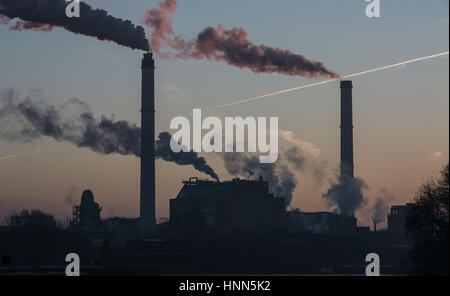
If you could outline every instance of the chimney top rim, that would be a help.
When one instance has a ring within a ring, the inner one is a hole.
[[[352,84],[352,80],[341,80],[340,85],[341,88],[353,88]]]

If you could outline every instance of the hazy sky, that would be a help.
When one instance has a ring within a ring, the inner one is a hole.
[[[252,41],[289,50],[322,62],[330,69],[342,74],[347,74],[449,50],[448,0],[381,0],[381,19],[367,19],[364,0],[310,0],[306,1],[230,0],[180,0],[173,25],[177,32],[192,37],[206,27],[221,24],[228,28],[239,27],[246,29]],[[448,57],[440,58],[354,78],[355,175],[363,178],[372,189],[367,192],[370,207],[378,192],[384,187],[394,194],[396,205],[411,199],[418,185],[448,161],[449,147],[449,70]],[[50,103],[57,105],[74,96],[88,102],[96,115],[106,115],[136,123],[140,122],[140,67],[142,52],[57,29],[51,32],[11,31],[4,25],[0,25],[0,89],[13,87],[25,95],[39,88]],[[0,216],[25,208],[40,208],[62,219],[71,215],[71,206],[66,200],[70,192],[77,202],[83,189],[90,188],[103,208],[102,216],[137,216],[139,207],[139,160],[133,156],[103,155],[48,139],[44,139],[31,143],[23,144],[0,141]],[[164,60],[156,57],[156,132],[169,130],[169,121],[176,116],[191,111],[195,107],[203,108],[321,80],[270,74],[257,74],[218,62],[191,60]],[[314,144],[321,152],[321,157],[332,171],[336,169],[339,161],[339,87],[337,82],[216,110],[210,113],[219,116],[278,116],[280,129],[293,132],[295,138]],[[182,186],[181,181],[191,176],[205,177],[190,167],[183,167],[157,160],[157,217],[168,217],[169,198],[174,198]],[[327,182],[319,184],[307,173],[296,175],[299,182],[291,205],[306,211],[327,210],[321,194],[327,189]],[[112,15],[140,22],[146,10],[157,6],[158,1],[128,0],[85,0],[94,7],[105,7]],[[212,154],[204,154],[222,179],[230,179],[220,159]],[[361,225],[369,225],[367,210],[359,212]],[[295,145],[280,139],[281,148]],[[21,154],[7,159],[1,158],[16,153]]]

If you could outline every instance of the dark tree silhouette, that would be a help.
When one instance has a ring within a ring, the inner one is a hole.
[[[51,265],[66,266],[65,257],[68,253],[77,252],[83,259],[83,265],[88,265],[91,261],[94,255],[95,250],[89,241],[82,237],[69,233],[63,228],[62,224],[51,215],[38,210],[23,210],[18,214],[14,214],[7,217],[6,220],[9,230],[0,232],[0,254],[10,256],[13,265]]]
[[[22,210],[21,214],[14,214],[7,217],[6,218],[7,225],[9,225],[13,231],[29,232],[34,231],[50,231],[54,232],[63,227],[56,221],[52,215],[43,212],[39,210],[32,210],[30,211],[26,210]]]
[[[407,218],[406,227],[407,232],[414,238],[414,245],[409,254],[409,262],[408,266],[411,273],[425,275],[448,275],[449,271],[449,260],[448,256],[449,248],[449,164],[447,163],[442,169],[440,175],[431,178],[422,185],[417,192],[414,202],[415,202],[411,215]]]

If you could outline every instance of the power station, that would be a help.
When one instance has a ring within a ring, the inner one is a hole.
[[[170,200],[170,217],[156,224],[155,213],[155,100],[154,76],[155,66],[153,54],[144,54],[142,62],[141,142],[140,215],[139,219],[116,217],[100,219],[101,206],[94,201],[92,192],[88,190],[83,193],[80,206],[74,206],[74,217],[71,222],[70,232],[79,232],[93,243],[99,251],[106,247],[127,250],[123,261],[128,265],[161,273],[175,274],[179,272],[192,273],[245,273],[254,274],[263,270],[274,274],[283,273],[318,274],[322,273],[359,274],[362,270],[361,260],[370,252],[375,252],[386,259],[383,271],[400,267],[408,251],[410,240],[403,230],[407,208],[402,206],[392,207],[388,220],[388,229],[371,232],[369,227],[358,227],[354,213],[316,212],[286,209],[285,196],[275,195],[268,181],[260,177],[254,180],[235,178],[229,181],[218,181],[204,180],[193,177],[186,181],[177,195]],[[340,181],[354,181],[352,94],[352,81],[340,81],[341,98],[340,115]]]
[[[140,237],[156,237],[155,192],[155,92],[154,77],[155,65],[152,53],[145,53],[142,62],[141,124],[140,177],[140,206],[139,233]],[[341,97],[340,132],[340,172],[341,178],[345,177],[354,178],[353,148],[353,126],[352,103],[352,92],[353,86],[351,80],[344,80],[340,82]],[[171,201],[171,218],[175,218],[175,200]],[[219,183],[211,182],[209,186],[216,188],[218,192],[222,185]],[[350,225],[356,229],[356,218]],[[187,185],[184,185],[182,192]],[[209,198],[214,198],[208,194]]]

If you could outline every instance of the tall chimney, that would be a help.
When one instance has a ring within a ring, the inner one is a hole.
[[[141,109],[141,160],[140,201],[140,236],[153,236],[155,232],[156,221],[155,216],[155,106],[154,83],[154,71],[155,67],[152,53],[145,53],[142,62],[142,86]]]
[[[352,178],[354,177],[353,149],[353,134],[352,111],[352,81],[346,80],[348,81],[341,81],[340,87],[341,91],[341,127],[340,125],[341,133],[340,143],[341,147],[341,176],[346,175]]]

